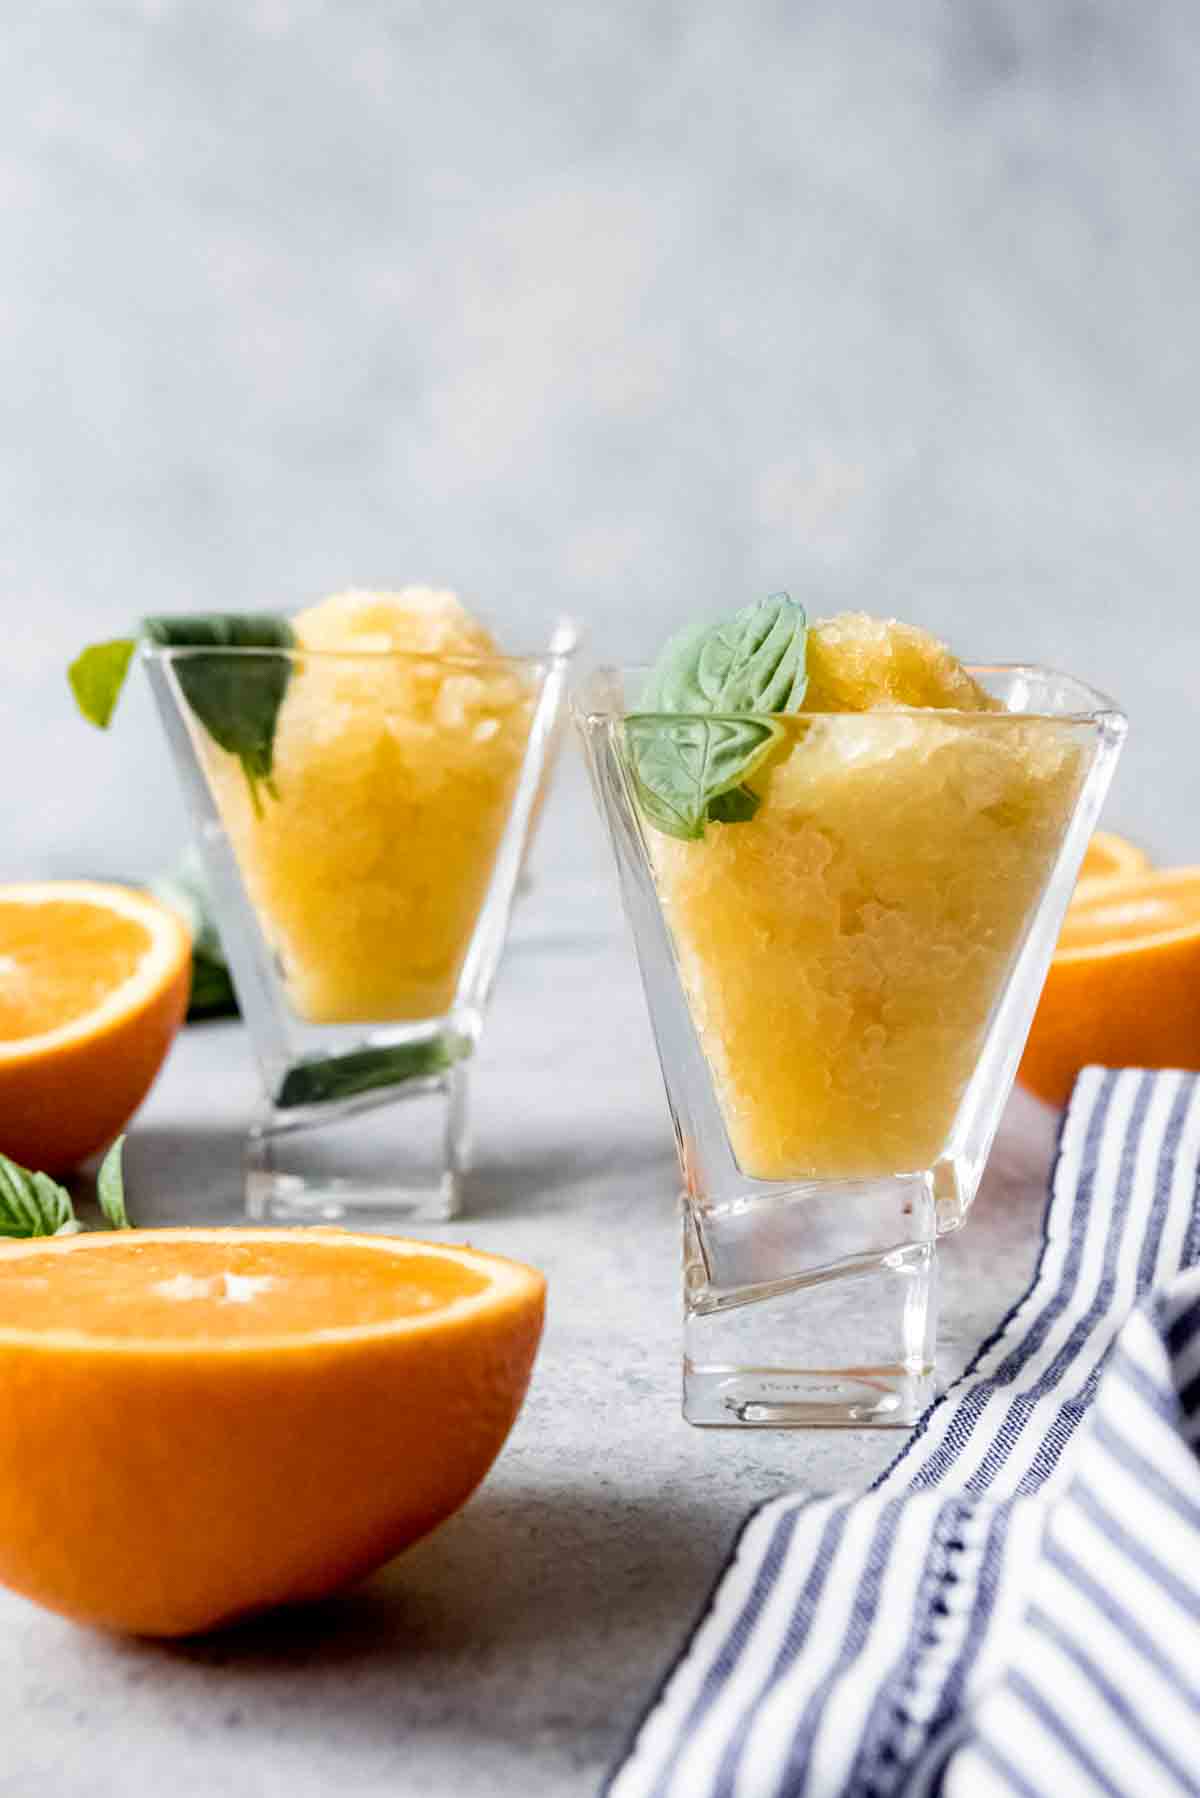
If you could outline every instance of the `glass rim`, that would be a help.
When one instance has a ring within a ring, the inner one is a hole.
[[[1123,733],[1129,724],[1126,713],[1109,695],[1072,675],[1046,665],[1030,663],[963,663],[963,671],[973,677],[1002,676],[1057,680],[1073,688],[1084,704],[1070,711],[1021,710],[979,711],[951,707],[883,706],[857,712],[815,709],[788,714],[747,712],[728,713],[662,712],[636,706],[592,704],[588,692],[572,693],[571,708],[584,719],[596,721],[641,718],[694,724],[699,718],[723,723],[753,720],[778,725],[782,718],[867,719],[932,719],[995,726],[1012,725],[1034,721],[1101,726]],[[589,677],[589,685],[606,679],[635,680],[651,674],[653,663],[623,665],[606,664],[596,668]]]
[[[511,654],[473,654],[431,650],[306,648],[301,645],[166,645],[143,639],[138,646],[141,657],[148,661],[170,663],[215,657],[252,661],[283,657],[293,663],[308,661],[325,664],[412,665],[429,664],[470,672],[476,670],[500,670],[535,671],[567,663],[580,646],[581,632],[576,621],[565,615],[555,621],[549,644],[544,650]]]

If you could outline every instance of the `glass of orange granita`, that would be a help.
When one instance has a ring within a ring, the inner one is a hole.
[[[1119,711],[1077,681],[1033,667],[965,667],[924,632],[897,622],[850,614],[809,625],[800,606],[782,595],[673,640],[653,670],[600,670],[576,701],[600,805],[612,836],[664,1075],[683,1175],[685,1316],[684,1415],[698,1425],[908,1424],[931,1398],[936,1337],[936,1236],[961,1224],[978,1185],[1070,893],[1126,728]]]
[[[391,593],[347,591],[283,621],[278,641],[195,645],[146,641],[141,648],[187,793],[221,934],[266,1091],[247,1146],[247,1207],[253,1218],[333,1220],[357,1213],[442,1218],[457,1214],[467,1154],[467,1075],[506,935],[510,910],[557,743],[565,670],[576,636],[564,621],[542,655],[508,657],[452,594],[422,587]]]

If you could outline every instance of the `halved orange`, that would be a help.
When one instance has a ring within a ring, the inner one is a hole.
[[[318,1598],[364,1576],[450,1515],[473,1492],[502,1446],[523,1402],[542,1327],[545,1281],[531,1268],[466,1248],[330,1230],[180,1230],[94,1234],[0,1245],[0,1583],[76,1620],[129,1632],[174,1636],[201,1631],[265,1607]]]
[[[1021,1083],[1053,1105],[1064,1104],[1077,1073],[1089,1062],[1115,1066],[1200,1068],[1200,867],[1144,872],[1082,884],[1068,909],[1020,1068]]]
[[[53,1174],[64,1173],[104,1146],[120,1131],[146,1096],[185,1013],[189,990],[191,943],[186,927],[175,913],[148,895],[125,887],[81,880],[0,886],[0,1150],[22,1164]]]
[[[1080,881],[1102,878],[1118,878],[1143,872],[1151,867],[1150,859],[1146,852],[1126,838],[1115,833],[1098,831],[1091,837],[1079,874]]]

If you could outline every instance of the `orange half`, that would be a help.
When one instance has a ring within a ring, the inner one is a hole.
[[[1200,867],[1145,872],[1081,885],[1068,910],[1019,1071],[1022,1083],[1050,1104],[1064,1104],[1080,1068],[1089,1064],[1200,1069]]]
[[[0,1151],[25,1165],[54,1174],[64,1173],[104,1146],[120,1131],[146,1096],[187,1009],[192,943],[179,916],[148,895],[122,886],[80,881],[0,886]]]
[[[1127,839],[1115,833],[1099,831],[1091,837],[1080,871],[1079,880],[1119,878],[1147,871],[1151,867],[1150,859],[1145,851]]]
[[[542,1326],[545,1281],[531,1268],[464,1248],[327,1230],[184,1230],[96,1234],[0,1245],[0,1583],[77,1620],[133,1633],[191,1634],[272,1605],[318,1598],[362,1577],[451,1514],[479,1483],[506,1439],[527,1388]]]

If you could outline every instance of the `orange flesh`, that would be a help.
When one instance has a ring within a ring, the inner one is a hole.
[[[106,1244],[102,1252],[63,1253],[63,1248],[0,1253],[0,1332],[83,1332],[90,1338],[167,1342],[234,1342],[291,1335],[308,1340],[319,1332],[429,1316],[484,1291],[487,1281],[468,1267],[435,1257],[343,1246],[332,1252],[328,1242],[248,1243],[141,1240],[134,1234]]]
[[[278,1604],[310,1601],[359,1580],[448,1517],[473,1492],[504,1443],[525,1394],[543,1319],[544,1280],[532,1269],[452,1247],[323,1230],[304,1232],[174,1230],[0,1244],[0,1584],[81,1622],[142,1634],[184,1636]]]
[[[96,905],[66,900],[34,905],[11,903],[0,905],[0,1042],[12,1042],[50,1032],[93,1010],[137,970],[151,943],[143,924]]]
[[[1183,868],[1081,883],[1069,908],[1021,1064],[1022,1083],[1053,1106],[1065,1104],[1078,1071],[1090,1063],[1119,1067],[1198,1069],[1200,1061],[1200,868]]]
[[[1114,833],[1100,831],[1095,834],[1086,852],[1080,871],[1080,879],[1115,878],[1150,870],[1150,861],[1145,852],[1126,839]]]
[[[1114,953],[1133,949],[1145,941],[1183,930],[1194,930],[1200,917],[1200,877],[1168,882],[1151,874],[1139,890],[1130,890],[1127,881],[1114,893],[1092,892],[1078,899],[1067,912],[1058,946],[1058,954],[1109,947]]]

